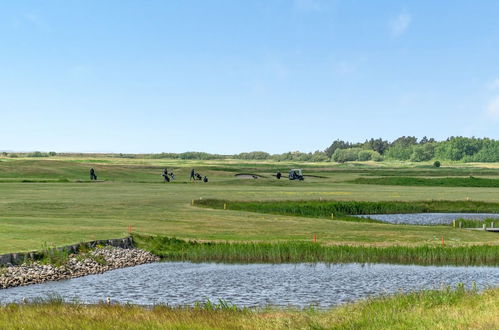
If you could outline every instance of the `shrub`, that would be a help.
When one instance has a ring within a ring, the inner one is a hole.
[[[328,161],[329,159],[326,153],[324,152],[319,151],[315,151],[312,155],[310,161],[315,162],[319,162]]]
[[[373,150],[361,150],[358,154],[358,160],[361,161],[366,161],[370,160],[375,161],[380,161],[383,159],[381,155],[377,152]]]
[[[48,154],[47,153],[43,153],[39,151],[34,151],[36,152],[29,153],[25,156],[30,157],[48,157]]]
[[[408,146],[397,145],[390,147],[390,148],[386,153],[387,157],[392,159],[403,160],[409,160],[412,154],[412,146]]]
[[[434,162],[433,165],[434,167],[439,168],[441,165],[440,160],[439,162],[438,160]]]
[[[269,158],[271,156],[267,153],[262,151],[255,151],[251,152],[241,153],[235,156],[234,158],[246,160],[265,160]]]
[[[349,161],[354,161],[358,160],[359,156],[359,153],[363,150],[359,148],[350,148],[348,149],[336,149],[332,157],[332,160],[336,162],[343,163]]]
[[[371,160],[371,156],[372,156],[370,151],[368,150],[363,150],[358,153],[358,160],[361,161],[366,161]]]
[[[412,161],[418,162],[431,160],[434,156],[435,152],[435,144],[433,143],[426,143],[426,144],[414,146],[413,149],[410,159]]]

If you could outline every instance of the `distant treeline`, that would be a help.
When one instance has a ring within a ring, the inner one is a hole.
[[[248,152],[232,155],[228,155],[212,154],[201,152],[168,153],[153,154],[148,156],[150,158],[159,158],[194,160],[208,160],[231,159],[254,160],[265,160],[288,161],[308,161],[315,162],[328,161],[330,159],[324,151],[316,151],[312,153],[305,153],[297,151],[280,154],[271,154],[261,151],[255,151],[253,152]]]
[[[408,160],[416,162],[435,160],[445,160],[469,162],[499,162],[499,141],[493,139],[483,138],[451,137],[443,141],[436,141],[435,139],[424,137],[420,140],[413,136],[402,136],[391,142],[380,139],[371,139],[361,143],[352,143],[339,140],[334,141],[325,151],[332,161],[341,162],[360,160],[358,161],[371,160],[380,161],[384,159],[403,160]]]
[[[436,160],[444,160],[470,162],[499,162],[499,141],[493,139],[483,138],[451,137],[442,142],[431,138],[424,137],[419,140],[413,136],[402,136],[391,142],[380,138],[354,143],[337,139],[326,150],[307,153],[297,151],[280,154],[271,154],[261,151],[247,152],[234,155],[221,155],[198,152],[172,153],[165,153],[149,155],[153,158],[192,159],[208,160],[223,159],[264,160],[291,161],[308,161],[313,162],[330,161],[342,163],[350,161],[366,161],[401,160],[418,162]]]
[[[499,141],[487,138],[450,137],[444,141],[437,141],[432,138],[423,137],[419,140],[413,136],[402,136],[390,142],[380,138],[367,140],[363,142],[350,142],[336,139],[326,150],[306,153],[298,151],[288,152],[281,154],[271,154],[261,151],[246,152],[233,155],[212,154],[204,152],[164,153],[152,154],[66,154],[58,154],[62,156],[83,156],[130,158],[174,159],[191,160],[216,160],[231,159],[254,160],[297,161],[319,162],[330,161],[342,163],[350,161],[369,161],[398,160],[418,162],[437,160],[444,160],[468,162],[499,162]],[[56,156],[56,152],[44,152],[36,151],[29,153],[11,153],[3,152],[3,156],[14,157],[47,157]]]

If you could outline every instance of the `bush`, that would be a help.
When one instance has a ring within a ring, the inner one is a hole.
[[[376,161],[380,161],[383,159],[381,155],[377,152],[373,150],[363,150],[358,153],[358,160],[361,161],[370,161],[368,160]]]
[[[271,155],[267,153],[262,151],[255,151],[251,152],[241,153],[235,156],[234,158],[246,160],[265,160],[269,158],[270,156]]]
[[[349,161],[357,161],[359,158],[359,153],[364,150],[360,148],[351,148],[347,149],[336,149],[332,157],[332,160],[339,163],[343,163]]]
[[[408,146],[397,145],[390,147],[390,149],[385,153],[388,158],[400,160],[409,160],[411,157],[413,151],[412,150],[412,146]]]
[[[413,146],[412,153],[410,159],[411,161],[418,162],[431,160],[434,156],[435,152],[435,144],[433,143],[428,143],[421,145]]]
[[[43,153],[39,151],[34,151],[36,152],[29,153],[25,156],[30,157],[48,157],[48,154],[47,153]]]
[[[383,161],[383,157],[380,153],[376,151],[372,151],[371,160],[376,162]]]
[[[358,160],[361,161],[366,161],[371,160],[371,156],[372,156],[369,150],[363,150],[358,153]]]
[[[310,161],[315,162],[321,162],[328,161],[329,159],[329,158],[325,152],[317,151],[315,151],[312,155]]]
[[[439,168],[441,165],[440,160],[439,162],[438,160],[434,162],[433,165],[434,167]]]

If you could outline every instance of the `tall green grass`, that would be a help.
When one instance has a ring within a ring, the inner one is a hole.
[[[455,289],[446,288],[438,290],[405,293],[370,299],[325,310],[314,308],[299,309],[293,308],[236,308],[222,304],[202,304],[194,307],[184,306],[177,307],[161,305],[149,307],[115,303],[108,304],[84,305],[77,302],[64,303],[57,299],[24,304],[10,304],[0,306],[0,323],[4,329],[203,329],[370,329],[499,329],[499,320],[495,312],[499,302],[499,289],[490,289],[480,292],[465,289],[460,286]]]
[[[495,188],[499,187],[499,179],[479,178],[471,176],[467,178],[457,177],[435,178],[400,177],[390,177],[370,178],[362,177],[355,179],[349,182],[359,184],[389,185],[414,186],[430,186],[453,187],[491,187]]]
[[[372,214],[426,213],[433,212],[454,212],[459,213],[463,212],[476,213],[499,213],[499,203],[491,203],[476,201],[439,201],[441,200],[407,202],[399,201],[381,201],[377,202],[361,201],[319,201],[315,200],[305,201],[233,201],[213,199],[193,200],[194,205],[219,209],[237,210],[264,213],[298,216],[324,218],[334,218],[338,217],[342,220],[361,221],[362,218],[352,217],[348,215]],[[372,222],[379,222],[375,220],[363,219]]]
[[[291,263],[312,262],[345,263],[355,262],[364,263],[385,263],[431,265],[499,265],[499,246],[441,247],[422,246],[418,247],[406,247],[398,246],[386,247],[340,246],[324,246],[318,243],[297,241],[269,243],[252,242],[248,243],[223,243],[187,241],[163,236],[148,236],[134,235],[134,241],[137,247],[150,251],[165,260],[204,262],[212,261],[216,262],[273,263]]]
[[[499,227],[499,219],[497,218],[489,218],[487,219],[480,220],[468,219],[456,219],[455,222],[455,227],[460,228],[483,228],[484,223],[488,229],[489,228],[494,224],[494,227]]]

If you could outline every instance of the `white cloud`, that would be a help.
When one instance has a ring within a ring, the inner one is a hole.
[[[410,25],[411,24],[412,18],[410,14],[404,12],[400,14],[396,17],[397,18],[392,19],[389,24],[390,26],[391,32],[393,36],[398,37],[402,35],[406,32]]]
[[[488,84],[487,87],[492,90],[499,89],[499,78],[495,80]]]
[[[497,119],[499,119],[499,95],[498,95],[488,104],[487,109],[487,114],[491,117]]]

